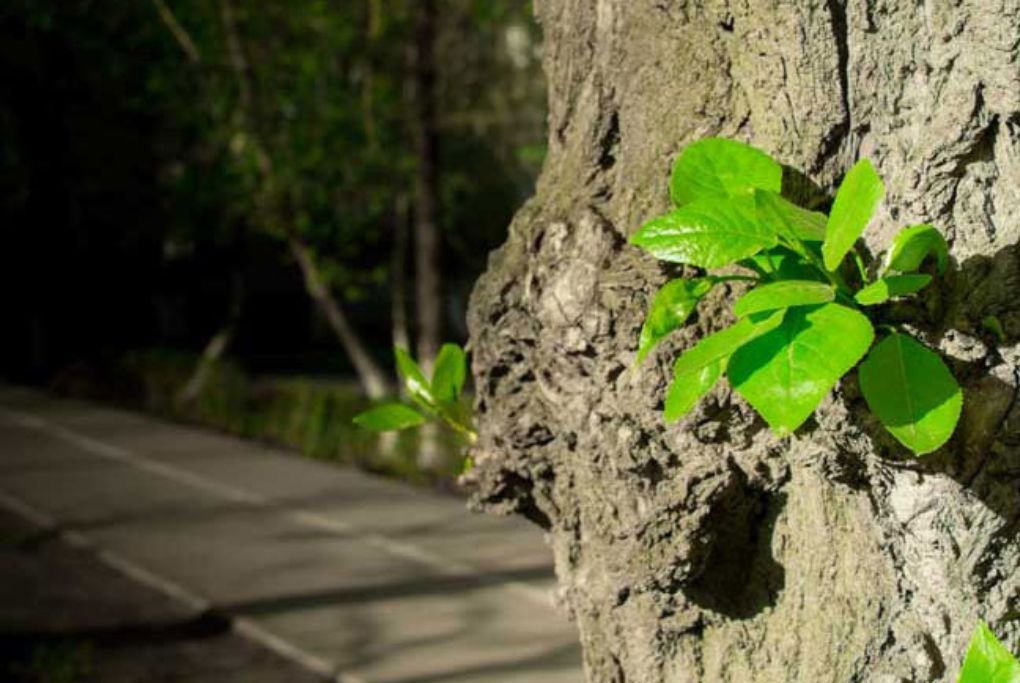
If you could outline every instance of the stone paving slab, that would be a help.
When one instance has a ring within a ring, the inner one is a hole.
[[[133,581],[104,565],[92,552],[70,546],[49,529],[38,527],[4,511],[0,511],[0,680],[11,683],[47,681],[100,681],[104,683],[321,683],[324,679],[232,632],[228,622],[197,611]]]
[[[574,626],[552,607],[553,569],[539,529],[519,520],[472,515],[457,498],[419,490],[349,469],[319,463],[215,433],[85,403],[57,400],[21,388],[0,387],[0,500],[47,517],[119,559],[138,576],[238,621],[249,634],[346,683],[421,683],[445,681],[488,683],[582,683],[580,656]]]

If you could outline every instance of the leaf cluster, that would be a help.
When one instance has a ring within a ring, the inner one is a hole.
[[[410,405],[400,402],[390,402],[377,406],[354,417],[353,422],[361,427],[374,432],[398,431],[420,426],[431,420],[443,423],[460,435],[471,444],[476,438],[470,417],[470,413],[463,403],[463,390],[467,374],[466,354],[460,346],[450,343],[443,345],[436,359],[431,379],[427,378],[421,367],[405,349],[397,346],[395,352],[397,369]]]
[[[803,424],[840,379],[860,363],[859,384],[868,406],[897,440],[918,455],[936,450],[952,436],[962,408],[962,391],[942,358],[895,325],[882,325],[883,335],[878,344],[870,310],[896,299],[915,295],[933,281],[932,275],[920,270],[933,260],[935,273],[943,274],[948,266],[948,247],[940,232],[930,225],[908,226],[897,235],[871,277],[856,246],[884,195],[884,185],[869,160],[863,159],[847,172],[828,215],[798,206],[782,196],[782,167],[767,154],[744,143],[711,137],[687,146],[674,166],[669,188],[675,209],[646,223],[629,241],[661,260],[710,270],[735,265],[747,274],[709,275],[668,281],[655,295],[641,334],[636,362],[644,360],[657,343],[687,322],[701,299],[719,283],[748,280],[753,287],[734,304],[735,325],[703,339],[676,360],[665,406],[667,422],[685,416],[725,373],[733,388],[754,407],[778,435],[790,434]]]

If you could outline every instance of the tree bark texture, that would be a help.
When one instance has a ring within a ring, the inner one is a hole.
[[[523,514],[548,529],[565,606],[579,627],[588,680],[601,683],[953,682],[969,637],[979,617],[988,621],[1013,651],[1020,651],[1020,414],[1017,399],[1020,353],[1020,2],[993,1],[807,0],[793,2],[705,0],[542,0],[535,5],[546,36],[545,65],[550,87],[549,154],[535,196],[520,212],[473,294],[470,316],[480,438],[475,454],[476,503],[492,511]],[[935,454],[917,460],[895,444],[865,408],[852,375],[824,402],[815,419],[791,438],[779,439],[723,381],[686,419],[668,428],[660,416],[673,358],[701,336],[728,325],[735,289],[718,289],[684,330],[671,336],[640,369],[632,369],[640,328],[653,290],[678,273],[625,243],[643,221],[667,211],[669,168],[683,146],[709,134],[750,141],[789,167],[783,184],[806,202],[813,197],[808,177],[828,196],[856,158],[870,157],[885,180],[888,196],[866,240],[873,254],[903,225],[931,222],[949,238],[955,263],[944,286],[920,307],[919,333],[943,352],[966,390],[964,416],[952,443]],[[1002,336],[987,331],[990,315],[1002,323]]]

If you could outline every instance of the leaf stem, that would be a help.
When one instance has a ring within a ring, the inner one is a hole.
[[[458,422],[447,415],[443,413],[442,417],[448,426],[467,440],[470,445],[476,444],[478,435],[476,431],[472,428]]]
[[[853,253],[854,261],[857,267],[861,279],[862,285],[867,283],[868,279],[866,269],[859,251],[855,248],[852,253]]]

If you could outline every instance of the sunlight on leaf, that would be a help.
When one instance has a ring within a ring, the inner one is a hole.
[[[748,342],[774,329],[782,323],[786,310],[765,315],[751,316],[743,318],[730,327],[702,339],[693,347],[682,355],[674,364],[674,376],[681,376],[695,373],[717,361],[728,356]]]
[[[1002,644],[986,624],[980,623],[973,634],[961,672],[958,683],[1020,683],[1020,663]]]
[[[822,251],[825,267],[830,271],[835,271],[867,226],[884,194],[885,190],[881,179],[868,159],[862,159],[848,172],[838,191],[827,223],[826,236]]]
[[[756,287],[740,298],[733,307],[734,314],[740,317],[759,312],[791,307],[827,303],[835,299],[835,290],[831,285],[809,280],[785,280]]]
[[[794,242],[798,240],[808,242],[821,242],[825,239],[827,216],[822,213],[808,210],[798,206],[775,193],[757,189],[755,193],[755,200],[760,220],[780,235],[792,237]]]
[[[781,190],[782,167],[762,151],[740,142],[719,138],[706,138],[688,145],[674,165],[670,184],[671,196],[675,205],[680,207],[699,199],[721,199],[750,193],[755,187],[777,193]]]
[[[862,393],[870,408],[895,438],[917,455],[929,453],[943,445],[951,436],[961,413],[963,397],[961,389],[940,356],[906,334],[893,333],[877,344],[862,364],[859,373],[859,382]]]
[[[932,276],[925,274],[905,274],[888,276],[884,277],[860,290],[855,296],[856,303],[865,306],[878,305],[896,297],[903,296],[915,293],[927,286],[932,280]]]
[[[753,199],[750,195],[727,200],[701,199],[649,222],[630,238],[631,243],[644,249],[660,260],[695,265],[708,269],[721,267],[750,256],[763,249],[777,245],[777,235],[758,221]]]
[[[681,418],[689,412],[706,393],[711,390],[721,376],[727,361],[725,357],[710,363],[699,370],[689,373],[674,374],[673,379],[668,391],[665,403],[664,416],[667,422],[673,422]]]
[[[742,347],[730,359],[727,375],[732,385],[766,420],[775,433],[782,435],[793,432],[808,418],[843,375],[853,368],[871,345],[874,335],[870,321],[858,311],[833,303],[820,306],[791,308],[781,326]]]
[[[683,325],[695,309],[701,298],[711,289],[715,282],[713,278],[698,278],[696,279],[679,279],[668,282],[655,295],[641,333],[636,363],[640,364],[651,350],[666,336]]]
[[[435,401],[430,388],[430,384],[417,363],[407,351],[398,346],[394,348],[398,372],[403,380],[405,388],[410,398],[423,407],[432,407]]]
[[[927,257],[935,256],[937,271],[941,274],[945,272],[949,264],[949,257],[948,246],[943,236],[932,225],[922,224],[905,228],[896,235],[885,259],[884,271],[912,272],[918,270]]]
[[[431,391],[436,400],[443,402],[451,402],[456,400],[461,394],[466,377],[466,356],[461,347],[455,344],[448,343],[443,345],[436,359],[431,386]]]
[[[400,430],[419,426],[425,422],[425,417],[413,409],[400,403],[390,403],[382,405],[359,414],[353,418],[353,422],[360,427],[376,432],[383,432]]]

